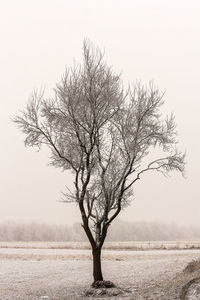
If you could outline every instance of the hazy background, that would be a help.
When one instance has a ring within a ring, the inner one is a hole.
[[[1,101],[0,118],[0,221],[10,220],[19,221],[36,221],[54,223],[70,224],[79,220],[79,212],[76,205],[59,203],[60,191],[64,189],[65,185],[71,185],[73,180],[69,173],[62,173],[58,170],[47,166],[48,160],[48,150],[37,153],[35,149],[25,148],[23,144],[23,135],[15,127],[10,118],[18,111],[24,107],[27,100],[33,89],[42,85],[46,86],[47,98],[64,72],[66,66],[73,65],[73,59],[81,60],[83,38],[87,37],[100,47],[106,51],[105,57],[109,64],[113,65],[115,71],[122,72],[125,82],[133,82],[138,79],[145,83],[152,79],[161,89],[166,91],[164,112],[168,113],[172,110],[175,114],[179,132],[180,148],[187,151],[187,180],[175,173],[169,180],[157,174],[146,174],[135,187],[135,199],[130,207],[121,214],[121,218],[130,221],[151,221],[173,223],[181,225],[200,225],[199,177],[200,163],[199,149],[200,109],[199,89],[200,71],[200,1],[166,0],[111,0],[107,1],[87,0],[62,0],[32,0],[4,1],[0,0],[0,97]]]

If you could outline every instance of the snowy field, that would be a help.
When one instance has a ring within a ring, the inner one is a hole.
[[[92,282],[92,268],[91,251],[86,249],[70,249],[32,248],[28,247],[20,248],[6,248],[0,247],[0,254],[1,261],[0,266],[0,300],[13,300],[18,299],[25,300],[48,299],[54,300],[81,299],[86,299],[84,293]],[[200,258],[200,250],[149,250],[147,251],[113,250],[105,249],[102,255],[102,263],[104,278],[112,281],[118,286],[128,292],[121,296],[116,296],[111,299],[166,299],[170,300],[176,298],[165,298],[159,289],[160,296],[152,298],[143,295],[143,291],[148,289],[155,288],[155,286],[161,287],[163,283],[170,281],[177,273],[182,271],[191,260]]]
[[[155,250],[159,250],[167,249],[165,250],[182,249],[200,249],[200,240],[193,240],[185,241],[180,240],[180,241],[148,241],[118,242],[105,242],[104,249],[117,250]],[[90,249],[90,246],[88,242],[0,242],[0,248],[29,248],[54,249]]]

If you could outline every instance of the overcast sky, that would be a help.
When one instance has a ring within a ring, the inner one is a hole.
[[[62,173],[57,169],[48,166],[48,151],[38,152],[34,149],[24,147],[22,133],[18,131],[10,119],[14,114],[24,107],[29,96],[34,88],[46,85],[46,96],[50,95],[52,90],[64,72],[66,66],[73,65],[73,59],[81,60],[83,39],[87,37],[105,51],[105,58],[116,72],[122,72],[122,78],[127,82],[133,82],[138,79],[145,83],[152,79],[162,91],[166,90],[164,113],[174,112],[178,126],[180,144],[180,149],[187,151],[187,179],[183,179],[180,174],[174,173],[172,177],[168,179],[159,175],[150,173],[142,178],[135,187],[135,199],[130,207],[121,214],[121,218],[132,221],[160,221],[170,223],[200,225],[200,185],[199,181],[200,159],[200,116],[200,0],[168,0],[100,0],[22,0],[14,1],[0,1],[0,97],[1,101],[0,118],[0,165],[1,169],[0,178],[0,221],[11,220],[36,221],[55,223],[72,223],[79,220],[79,211],[75,205],[59,203],[60,191],[64,190],[65,185],[72,185],[72,176],[68,173]]]

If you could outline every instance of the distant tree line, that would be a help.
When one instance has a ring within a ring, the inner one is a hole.
[[[185,240],[189,240],[200,239],[200,227],[190,226],[180,226],[173,224],[164,224],[152,222],[127,222],[118,220],[108,233],[108,241],[162,241]],[[76,223],[71,226],[67,225],[62,225],[38,223],[30,222],[32,223],[24,223],[9,221],[0,223],[0,241],[53,241],[57,242],[74,241],[86,241],[86,238],[80,224]]]

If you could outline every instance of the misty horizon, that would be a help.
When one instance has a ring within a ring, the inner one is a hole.
[[[114,226],[111,226],[108,232],[107,242],[146,241],[195,241],[200,239],[200,226],[178,226],[175,224],[170,224],[154,222],[130,222],[119,220],[114,221]],[[0,222],[0,241],[3,242],[40,242],[87,242],[87,239],[84,233],[81,229],[81,224],[77,222],[69,225],[59,224],[50,224],[42,222],[25,222],[27,223],[20,222],[9,221],[5,222]]]

